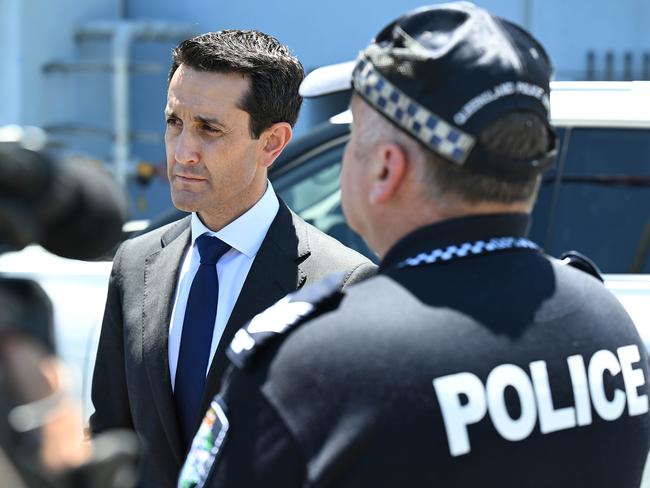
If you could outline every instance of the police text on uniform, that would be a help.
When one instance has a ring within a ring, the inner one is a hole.
[[[637,388],[646,384],[643,371],[632,366],[641,360],[637,344],[617,348],[616,354],[606,348],[595,352],[586,363],[582,355],[572,355],[567,358],[568,371],[574,398],[574,405],[556,409],[553,403],[546,361],[540,360],[529,363],[529,373],[515,364],[502,364],[491,370],[484,385],[479,377],[467,371],[435,378],[433,384],[441,409],[448,440],[450,455],[457,456],[468,454],[472,449],[467,427],[482,420],[488,413],[497,432],[505,439],[511,441],[521,441],[530,436],[539,420],[539,427],[542,434],[589,425],[592,423],[592,406],[597,415],[608,422],[622,417],[627,403],[628,415],[633,416],[648,413],[649,407],[647,395],[639,395]],[[512,387],[519,397],[521,411],[518,418],[512,418],[506,406],[505,389]],[[622,374],[624,390],[615,389],[610,400],[605,390],[604,374],[615,376]]]

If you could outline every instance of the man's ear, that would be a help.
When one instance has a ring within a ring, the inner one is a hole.
[[[369,202],[373,204],[384,203],[390,200],[396,193],[398,189],[403,182],[406,174],[408,162],[407,154],[402,147],[394,143],[383,143],[378,149],[377,158],[374,159],[373,166],[373,179],[369,194]]]
[[[279,122],[272,125],[261,134],[260,141],[262,149],[262,155],[261,162],[263,166],[268,167],[272,165],[275,160],[281,153],[292,138],[292,129],[291,125],[285,122]]]

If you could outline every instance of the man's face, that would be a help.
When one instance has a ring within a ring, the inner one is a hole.
[[[372,115],[368,113],[371,109],[357,96],[353,95],[350,107],[353,115],[353,121],[351,125],[351,135],[344,152],[341,176],[341,197],[344,214],[349,226],[361,235],[368,242],[366,231],[368,224],[368,210],[369,175],[370,167],[369,160],[372,156],[372,140],[374,139],[369,122]]]
[[[181,210],[197,212],[207,226],[211,227],[210,223],[228,223],[252,206],[261,196],[266,186],[266,168],[259,164],[260,150],[259,140],[252,139],[249,130],[249,114],[237,106],[249,88],[249,80],[236,73],[201,72],[181,64],[174,74],[169,85],[165,114],[167,123],[165,137],[168,176],[173,204]]]

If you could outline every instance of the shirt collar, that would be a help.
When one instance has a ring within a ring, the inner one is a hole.
[[[523,213],[500,213],[456,218],[419,228],[400,239],[386,254],[380,265],[380,271],[398,263],[404,259],[414,256],[421,252],[427,252],[437,248],[444,248],[448,246],[500,237],[527,237],[530,225],[530,215]]]
[[[206,227],[194,211],[191,216],[191,224],[192,246],[197,238],[203,234],[215,236],[249,258],[254,258],[260,247],[279,209],[279,202],[270,182],[267,182],[267,187],[265,192],[255,205],[239,217],[221,229],[215,232]]]

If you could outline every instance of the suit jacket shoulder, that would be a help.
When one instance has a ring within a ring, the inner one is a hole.
[[[154,230],[129,239],[123,242],[120,247],[120,253],[124,258],[138,262],[142,265],[142,259],[149,255],[159,251],[171,242],[180,237],[186,232],[187,243],[189,243],[189,234],[191,218],[189,215],[179,220],[172,222]]]
[[[345,272],[343,283],[344,287],[363,280],[375,274],[377,267],[369,259],[313,226],[291,211],[292,221],[301,245],[306,247],[311,254],[312,259],[304,261],[304,266],[307,276],[306,284],[317,282],[328,274],[336,272]]]

